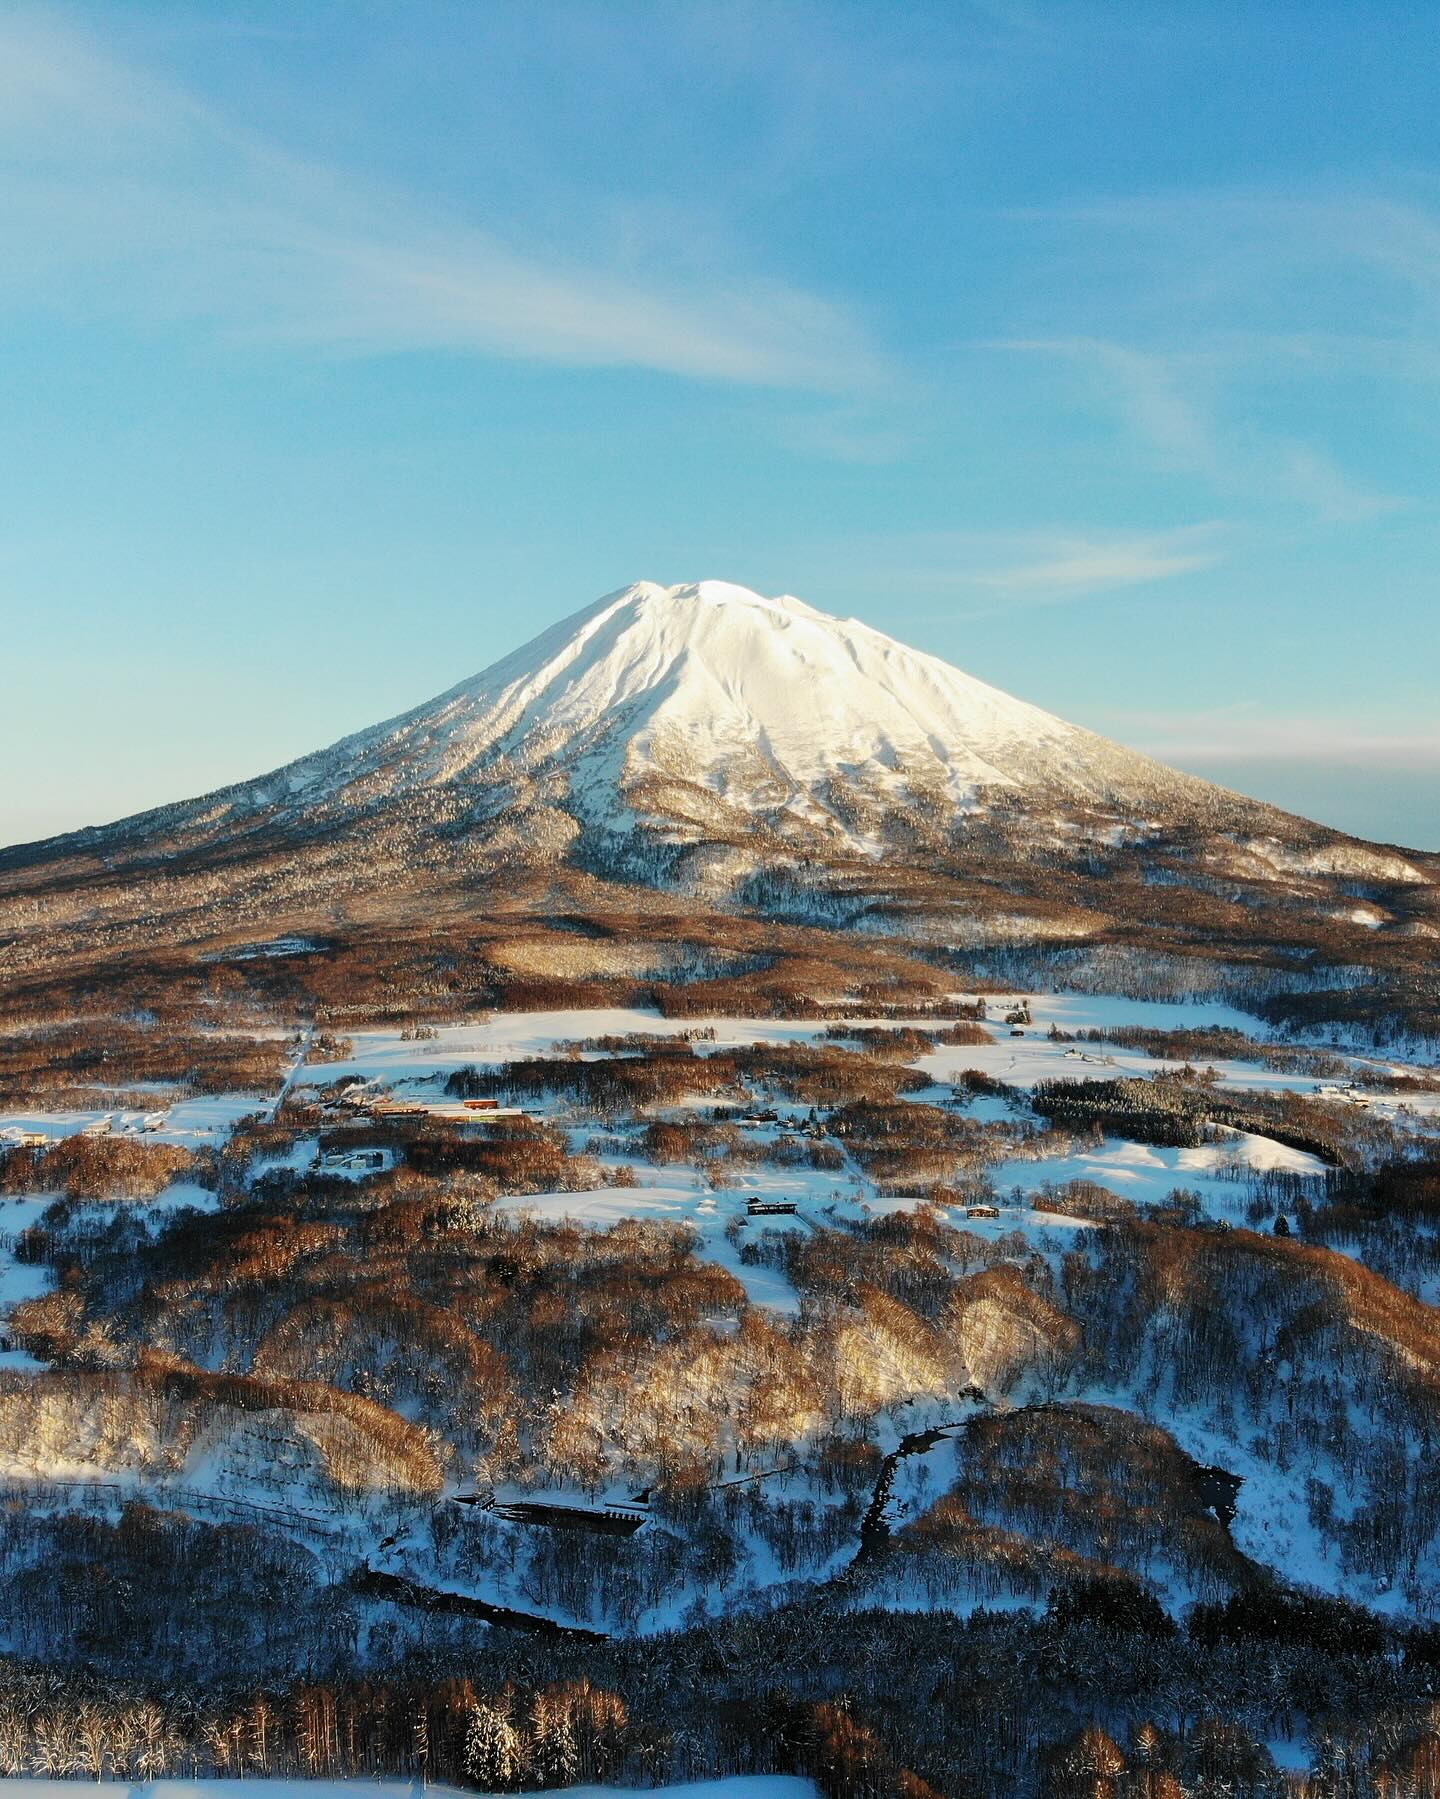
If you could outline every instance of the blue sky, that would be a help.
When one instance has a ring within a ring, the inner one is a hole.
[[[1199,772],[1366,835],[1440,848],[1440,137],[1440,40],[1433,5],[1291,3],[925,4],[344,0],[134,1],[0,12],[0,600],[8,672],[0,718],[0,842],[92,823],[258,772],[443,690],[559,617],[632,580],[732,579],[864,619],[1031,700]]]

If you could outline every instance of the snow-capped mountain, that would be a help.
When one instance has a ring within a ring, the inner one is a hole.
[[[1054,783],[1095,796],[1144,779],[1141,760],[855,620],[837,620],[790,596],[768,598],[723,582],[667,587],[643,582],[608,596],[420,710],[337,749],[342,781],[378,761],[396,783],[435,785],[565,769],[572,794],[587,811],[646,780],[689,781],[752,813],[826,826],[832,821],[822,795],[835,780],[901,793],[916,781],[964,806],[983,788]],[[324,758],[295,772],[334,779],[335,761]]]
[[[1205,790],[1201,784],[1001,692],[856,620],[838,620],[789,595],[770,599],[730,583],[710,581],[667,588],[643,581],[606,597],[552,627],[487,670],[414,710],[250,782],[130,822],[178,831],[326,822],[442,799],[451,823],[474,825],[520,806],[553,808],[592,830],[617,834],[643,825],[671,837],[754,826],[797,842],[876,854],[899,819],[924,816],[930,828],[949,826],[995,797],[1053,796],[1101,807],[1134,807]]]
[[[123,821],[0,854],[0,895],[23,924],[55,922],[59,892],[93,934],[98,881],[130,923],[160,941],[179,911],[210,927],[224,909],[250,920],[351,903],[361,893],[388,913],[438,892],[515,894],[520,870],[644,885],[723,904],[795,907],[794,891],[842,887],[868,905],[900,892],[937,941],[951,931],[951,905],[963,905],[986,931],[976,883],[998,895],[1006,930],[1030,930],[1034,906],[1015,924],[1010,894],[1043,901],[1050,935],[1090,928],[1111,909],[1120,876],[1131,884],[1130,912],[1149,915],[1158,889],[1196,889],[1247,906],[1240,882],[1348,912],[1347,880],[1429,884],[1413,862],[1185,776],[989,686],[858,621],[836,619],[797,599],[710,581],[671,587],[642,582],[606,596],[430,702],[258,779]]]

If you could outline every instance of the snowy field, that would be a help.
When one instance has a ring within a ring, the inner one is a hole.
[[[779,1272],[764,1266],[748,1266],[741,1261],[738,1246],[725,1233],[732,1220],[740,1221],[740,1242],[767,1226],[791,1230],[809,1228],[800,1217],[783,1215],[746,1220],[745,1199],[750,1196],[796,1198],[798,1176],[815,1187],[823,1178],[827,1202],[835,1178],[802,1171],[759,1170],[740,1188],[718,1192],[708,1189],[700,1176],[686,1169],[667,1169],[650,1185],[601,1189],[591,1192],[566,1192],[511,1197],[497,1201],[497,1208],[520,1215],[532,1214],[548,1221],[567,1219],[598,1228],[608,1228],[626,1218],[644,1217],[688,1225],[698,1233],[697,1256],[720,1265],[742,1282],[751,1303],[786,1313],[799,1312],[799,1296]],[[809,1198],[817,1209],[822,1198],[817,1189]]]
[[[439,1027],[434,1038],[407,1041],[400,1028],[350,1032],[354,1053],[348,1059],[290,1070],[299,1086],[327,1085],[347,1075],[388,1087],[439,1100],[435,1090],[454,1070],[471,1065],[488,1066],[555,1053],[557,1045],[596,1037],[636,1035],[679,1038],[689,1034],[714,1032],[694,1044],[698,1054],[740,1045],[821,1041],[827,1022],[744,1018],[667,1018],[639,1007],[507,1013],[460,1025]],[[1270,1035],[1262,1020],[1223,1004],[1145,1001],[1094,995],[1016,995],[986,995],[993,1044],[939,1047],[914,1064],[939,1084],[951,1084],[969,1069],[1026,1090],[1042,1079],[1111,1079],[1121,1076],[1148,1077],[1177,1062],[1104,1043],[1052,1043],[1046,1034],[1052,1025],[1064,1032],[1134,1027],[1156,1030],[1230,1028],[1264,1041]],[[107,1121],[112,1132],[193,1148],[221,1146],[242,1116],[273,1111],[275,1095],[225,1094],[192,1097],[158,1109],[163,1115],[150,1131],[141,1129],[149,1113],[139,1095],[133,1112],[28,1110],[0,1113],[0,1128],[61,1137]],[[1222,1086],[1237,1091],[1286,1089],[1311,1094],[1329,1083],[1315,1076],[1279,1073],[1254,1060],[1217,1060]],[[1027,998],[1033,1022],[1014,1037],[1003,1016]],[[1440,1094],[1412,1096],[1407,1103],[1418,1116],[1440,1116]],[[1355,1068],[1407,1073],[1406,1064],[1355,1054]],[[900,1027],[904,1017],[847,1020],[857,1026]],[[1378,1094],[1372,1109],[1393,1118],[1397,1104]],[[914,1021],[935,1028],[945,1020]]]
[[[1318,1157],[1250,1132],[1221,1128],[1220,1141],[1191,1148],[1169,1148],[1107,1137],[1099,1149],[1065,1157],[1004,1163],[994,1171],[996,1191],[1013,1202],[1020,1193],[1077,1180],[1091,1181],[1139,1205],[1159,1205],[1178,1187],[1199,1194],[1206,1215],[1234,1223],[1243,1221],[1248,1174],[1275,1171],[1316,1178],[1324,1176],[1326,1166]]]
[[[713,1017],[668,1018],[644,1008],[607,1008],[503,1013],[476,1023],[438,1027],[435,1039],[404,1040],[399,1029],[349,1032],[355,1054],[349,1059],[305,1068],[301,1082],[326,1083],[347,1074],[394,1083],[446,1074],[469,1064],[490,1065],[553,1053],[556,1044],[606,1036],[639,1035],[680,1038],[690,1033],[714,1031],[714,1038],[695,1042],[696,1053],[740,1045],[815,1041],[824,1037],[828,1021]],[[1161,1029],[1228,1027],[1262,1038],[1267,1028],[1254,1017],[1224,1005],[1137,1001],[1118,998],[1069,995],[1030,996],[1032,1021],[1023,1044],[1010,1038],[1003,1018],[1024,996],[986,995],[995,1046],[941,1050],[917,1064],[925,1070],[936,1064],[938,1080],[954,1078],[944,1069],[983,1068],[994,1073],[1012,1065],[1021,1072],[1004,1077],[1025,1085],[1031,1080],[1058,1073],[1057,1056],[1074,1077],[1088,1065],[1063,1063],[1065,1046],[1044,1041],[1051,1023],[1068,1032],[1110,1026]],[[857,1026],[897,1027],[907,1021],[902,1017],[878,1017],[845,1020]],[[1129,1052],[1114,1052],[1140,1065],[1163,1066]],[[946,1019],[917,1020],[921,1027],[944,1028]],[[954,997],[968,1001],[977,996],[962,993]]]
[[[738,1018],[666,1018],[657,1012],[639,1008],[606,1008],[502,1013],[476,1023],[438,1027],[435,1039],[405,1041],[399,1029],[347,1032],[355,1052],[351,1058],[306,1068],[301,1077],[304,1082],[323,1085],[348,1074],[391,1083],[428,1079],[470,1065],[493,1065],[552,1053],[557,1043],[609,1036],[638,1035],[679,1038],[688,1033],[714,1030],[714,1040],[695,1043],[697,1054],[716,1048],[757,1043],[808,1041],[823,1034],[824,1022]]]
[[[405,1041],[399,1029],[350,1032],[354,1053],[349,1059],[302,1069],[301,1084],[326,1084],[347,1075],[389,1086],[434,1083],[466,1065],[497,1066],[517,1059],[554,1054],[557,1045],[605,1036],[683,1037],[688,1033],[715,1032],[694,1045],[697,1055],[740,1045],[821,1041],[828,1022],[727,1017],[669,1018],[643,1008],[612,1008],[509,1013],[462,1025],[438,1027],[435,1038]],[[977,1070],[1024,1089],[1043,1079],[1111,1079],[1121,1076],[1145,1077],[1176,1066],[1179,1058],[1159,1058],[1106,1043],[1053,1043],[1046,1035],[1052,1025],[1066,1033],[1123,1028],[1162,1030],[1226,1028],[1266,1042],[1271,1034],[1262,1020],[1224,1004],[1145,1001],[1094,995],[1016,995],[986,995],[993,1044],[973,1046],[940,1046],[914,1064],[938,1083],[953,1083],[965,1070]],[[1311,1075],[1279,1073],[1258,1061],[1218,1059],[1215,1063],[1223,1086],[1237,1090],[1290,1090],[1309,1094],[1329,1082]],[[1033,1022],[1014,1038],[1003,1017],[1027,998]],[[856,1027],[897,1028],[908,1021],[899,1016],[846,1020]],[[1405,1073],[1405,1065],[1356,1055],[1355,1066]],[[943,1028],[945,1020],[920,1019],[919,1028]]]
[[[843,1172],[756,1167],[738,1177],[736,1186],[716,1192],[701,1173],[687,1168],[642,1169],[638,1184],[503,1200],[504,1209],[606,1227],[625,1217],[652,1217],[689,1225],[698,1233],[697,1253],[734,1273],[754,1303],[788,1314],[798,1310],[798,1297],[777,1270],[742,1263],[739,1246],[762,1230],[803,1230],[825,1222],[827,1212],[888,1211],[914,1201],[881,1197],[849,1160]],[[463,1025],[440,1027],[433,1038],[406,1039],[399,1028],[352,1032],[354,1053],[347,1061],[292,1068],[287,1078],[312,1087],[352,1075],[415,1099],[441,1103],[440,1085],[456,1069],[555,1053],[557,1046],[600,1037],[702,1035],[694,1044],[699,1056],[734,1045],[822,1041],[826,1023],[739,1017],[671,1019],[641,1008],[612,1008],[504,1013]],[[1093,995],[1016,995],[987,995],[992,1044],[939,1047],[914,1063],[937,1084],[924,1098],[941,1099],[966,1070],[979,1070],[1023,1090],[1046,1078],[1093,1079],[1151,1075],[1174,1063],[1106,1044],[1054,1042],[1046,1035],[1052,1024],[1065,1033],[1130,1026],[1161,1030],[1224,1026],[1264,1039],[1262,1022],[1225,1004],[1141,1001]],[[1237,1130],[1196,1149],[1163,1149],[1108,1138],[1100,1148],[1062,1158],[1004,1162],[992,1176],[1002,1208],[1000,1220],[970,1219],[957,1207],[951,1221],[992,1239],[1017,1232],[1046,1250],[1080,1222],[1027,1208],[1021,1199],[1044,1185],[1087,1179],[1139,1204],[1161,1204],[1176,1186],[1198,1193],[1207,1216],[1242,1223],[1250,1173],[1278,1169],[1305,1176],[1324,1172],[1317,1158]],[[62,1137],[107,1119],[111,1131],[190,1148],[221,1147],[241,1117],[271,1110],[275,1100],[234,1094],[180,1100],[140,1133],[146,1113],[31,1112],[0,1115],[0,1127]],[[0,1311],[45,1289],[48,1271],[15,1264],[12,1237],[36,1219],[46,1202],[26,1199],[0,1206],[0,1276]],[[1233,1090],[1314,1090],[1325,1084],[1316,1077],[1279,1074],[1256,1061],[1218,1062],[1222,1085]],[[250,1177],[281,1167],[301,1171],[313,1164],[319,1140],[307,1135],[282,1152],[257,1157]],[[727,1233],[749,1194],[797,1201],[798,1216],[746,1221]],[[191,1183],[179,1183],[156,1204],[213,1206],[214,1196]],[[967,1115],[984,1120],[1007,1118],[1005,1102],[981,1097],[967,1103]],[[1015,1038],[1003,1016],[1026,999],[1032,1022]],[[873,1018],[855,1025],[897,1026],[902,1019]],[[1396,1108],[1380,1100],[1374,1108],[1393,1116]],[[564,1113],[549,1101],[539,1110]]]
[[[106,1122],[110,1133],[192,1149],[223,1146],[241,1118],[268,1111],[273,1102],[255,1094],[201,1095],[179,1101],[172,1106],[131,1110],[23,1111],[0,1113],[0,1129],[15,1129],[52,1138],[69,1136]],[[158,1112],[164,1120],[151,1129],[143,1128],[145,1119],[155,1117]]]

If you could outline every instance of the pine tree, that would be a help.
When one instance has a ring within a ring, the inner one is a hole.
[[[463,1758],[466,1775],[483,1789],[503,1789],[511,1786],[524,1770],[520,1739],[504,1709],[481,1701],[470,1711],[464,1743]]]
[[[563,1786],[570,1784],[577,1778],[580,1766],[579,1752],[574,1730],[567,1715],[552,1710],[543,1735],[537,1737],[534,1756],[536,1776],[548,1784]]]

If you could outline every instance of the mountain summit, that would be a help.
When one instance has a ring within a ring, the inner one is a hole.
[[[565,767],[582,808],[603,822],[615,793],[685,783],[777,828],[858,842],[839,789],[866,793],[879,804],[970,806],[981,789],[1052,785],[1093,797],[1154,784],[1155,767],[855,620],[839,621],[790,596],[768,598],[725,582],[664,587],[640,582],[575,615],[403,725],[411,730],[443,712],[467,767],[477,755],[504,756],[529,771]]]
[[[252,923],[305,913],[340,916],[422,912],[443,890],[463,907],[482,889],[513,901],[528,870],[536,893],[584,879],[661,889],[725,906],[809,908],[808,894],[861,893],[868,918],[901,895],[907,926],[946,940],[958,903],[975,912],[980,883],[1022,934],[1036,914],[1012,918],[1020,894],[1065,908],[1044,927],[1051,936],[1086,927],[1129,881],[1135,911],[1151,917],[1161,889],[1191,889],[1251,907],[1237,883],[1286,884],[1287,901],[1318,880],[1311,897],[1334,911],[1338,880],[1427,881],[1413,863],[1186,776],[999,691],[856,620],[838,620],[797,599],[711,581],[668,587],[643,581],[602,598],[431,702],[264,776],[183,803],[0,855],[0,899],[28,933],[42,892],[49,928],[65,894],[92,936],[112,901],[128,930],[174,931],[178,910],[207,931],[226,910]]]

